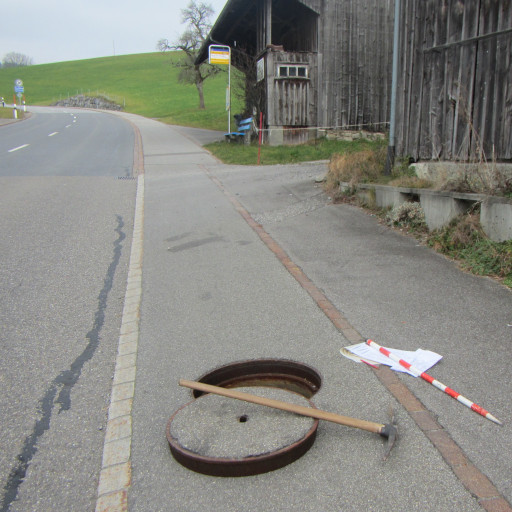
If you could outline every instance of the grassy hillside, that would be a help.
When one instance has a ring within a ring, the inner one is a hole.
[[[124,106],[126,111],[176,124],[223,130],[227,130],[227,115],[225,111],[225,92],[227,84],[227,73],[222,73],[206,81],[204,86],[206,110],[202,111],[198,109],[198,95],[195,86],[179,84],[177,79],[178,69],[171,65],[171,59],[177,59],[177,53],[150,53],[29,66],[27,67],[0,69],[0,94],[11,104],[13,95],[14,80],[18,78],[23,80],[27,105],[49,105],[60,99],[79,94],[93,95],[104,94]],[[237,113],[237,106],[233,104],[233,113]]]

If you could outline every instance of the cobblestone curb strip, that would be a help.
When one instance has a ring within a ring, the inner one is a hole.
[[[128,511],[127,492],[131,484],[131,458],[132,408],[135,384],[136,362],[139,331],[140,309],[142,290],[143,230],[144,206],[144,173],[138,175],[133,235],[127,282],[116,363],[104,445],[102,465],[98,487],[98,495],[95,512],[124,512]]]

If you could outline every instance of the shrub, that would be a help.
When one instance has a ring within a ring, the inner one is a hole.
[[[393,208],[386,216],[386,220],[390,225],[415,229],[426,228],[425,215],[420,203],[416,202],[405,202],[400,205]]]

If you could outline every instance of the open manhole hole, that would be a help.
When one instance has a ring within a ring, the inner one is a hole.
[[[314,442],[319,420],[224,397],[193,391],[194,399],[175,412],[167,424],[167,437],[173,457],[182,465],[196,472],[217,476],[245,476],[259,474],[280,468],[296,460],[309,450]],[[310,399],[321,387],[321,378],[318,372],[305,364],[292,361],[275,359],[262,359],[232,363],[216,369],[200,378],[200,382],[223,387],[230,387],[269,398],[311,407],[315,407]]]

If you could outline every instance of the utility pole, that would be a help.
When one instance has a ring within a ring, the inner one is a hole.
[[[392,68],[391,104],[390,109],[390,121],[389,142],[386,163],[385,174],[389,175],[394,165],[395,157],[395,153],[396,109],[396,98],[397,90],[398,68],[398,52],[400,29],[400,0],[395,0],[394,27],[393,55]]]

